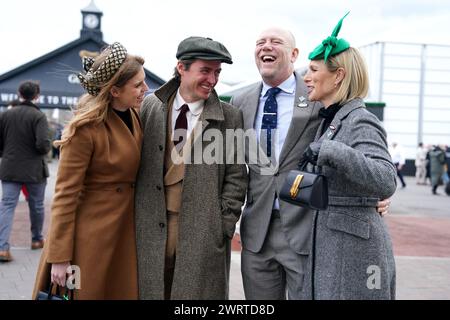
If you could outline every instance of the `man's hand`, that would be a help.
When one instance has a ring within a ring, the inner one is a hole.
[[[377,212],[382,216],[386,215],[388,213],[388,209],[391,203],[390,199],[389,198],[378,202],[377,207]]]

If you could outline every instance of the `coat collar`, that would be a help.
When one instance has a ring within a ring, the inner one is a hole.
[[[263,86],[261,81],[259,84],[253,86],[245,96],[243,99],[242,106],[246,106],[241,109],[243,113],[244,125],[244,130],[253,129],[257,111],[259,104],[259,99]]]
[[[131,119],[133,127],[133,132],[131,132],[127,125],[123,121],[110,107],[108,110],[106,122],[114,128],[119,135],[125,139],[132,137],[134,141],[139,153],[141,149],[142,139],[142,131],[140,123],[139,117],[136,111],[130,109]]]
[[[332,139],[334,136],[340,129],[342,120],[346,118],[351,112],[359,108],[364,108],[365,106],[364,101],[360,98],[356,98],[343,105],[339,111],[336,114],[334,118],[331,122],[329,127],[322,136],[321,134],[323,125],[324,125],[324,121],[322,121],[316,134],[315,141],[326,138],[327,139]]]
[[[336,120],[337,119],[342,120],[347,117],[349,113],[350,113],[354,110],[363,107],[365,107],[364,101],[360,98],[356,98],[352,100],[343,105],[339,111],[336,114],[334,119]]]
[[[19,106],[28,106],[36,108],[38,110],[40,110],[39,107],[30,101],[24,101],[20,103]]]
[[[222,106],[219,97],[214,89],[206,101],[201,115],[199,120],[207,120],[224,121],[224,116]],[[180,85],[180,81],[175,78],[173,78],[157,90],[155,91],[155,95],[163,104],[165,107],[168,104],[170,97],[174,95],[178,89]]]

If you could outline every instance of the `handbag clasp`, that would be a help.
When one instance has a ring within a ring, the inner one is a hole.
[[[298,194],[299,190],[299,187],[301,182],[303,178],[303,175],[299,175],[301,174],[297,175],[294,181],[290,190],[290,195],[292,199],[295,199]]]

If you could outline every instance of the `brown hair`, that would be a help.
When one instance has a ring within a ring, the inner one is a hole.
[[[81,97],[74,112],[74,116],[63,131],[61,140],[55,141],[54,146],[62,146],[70,141],[79,127],[89,123],[100,123],[106,121],[109,106],[112,100],[112,97],[110,91],[113,86],[122,87],[140,71],[145,62],[142,57],[127,54],[127,57],[121,66],[109,81],[101,85],[101,90],[97,96],[86,94]],[[107,49],[100,54],[96,59],[92,67],[94,71],[98,68],[108,55],[111,52]]]
[[[183,65],[183,69],[186,71],[188,71],[195,60],[196,59],[191,59],[193,60],[180,60],[179,63],[180,61]],[[174,77],[178,80],[180,81],[181,80],[181,76],[177,69],[177,67],[175,67],[174,70]]]

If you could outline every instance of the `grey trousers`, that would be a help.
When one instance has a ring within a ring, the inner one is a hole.
[[[241,256],[241,268],[245,297],[249,300],[284,300],[287,298],[290,300],[296,300],[300,299],[308,256],[299,254],[291,249],[282,230],[281,222],[278,213],[278,218],[275,211],[274,219],[273,217],[263,247],[260,252],[256,253],[251,252],[243,248]]]

